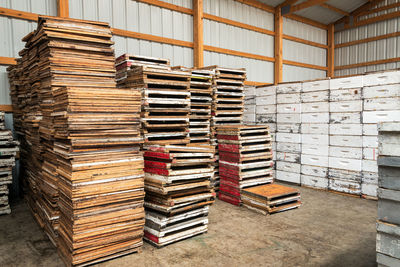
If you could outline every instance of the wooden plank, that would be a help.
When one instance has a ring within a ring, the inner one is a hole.
[[[247,24],[232,20],[224,18],[210,14],[204,13],[203,18],[219,22],[241,28],[253,31],[258,32],[269,35],[275,35],[274,31],[272,31],[258,27]]]
[[[271,6],[255,0],[235,0],[235,1],[251,6],[268,12],[273,13],[275,12],[275,8]]]
[[[194,66],[198,68],[200,68],[204,66],[204,51],[203,28],[203,0],[193,0],[193,33],[194,49],[193,53],[194,57]]]
[[[322,29],[327,30],[327,25],[310,19],[294,14],[285,14],[287,15],[283,15],[287,18],[301,22],[312,26],[317,27]]]
[[[193,15],[193,10],[191,9],[176,5],[168,3],[163,1],[155,0],[137,0],[135,1],[140,2],[155,6],[156,6],[174,11],[179,12],[190,15]]]
[[[21,19],[33,21],[37,21],[38,17],[38,15],[33,13],[27,12],[11,9],[0,7],[0,16],[12,17]]]
[[[244,84],[248,86],[262,86],[271,85],[272,83],[257,82],[255,81],[245,81]]]
[[[293,13],[316,5],[319,5],[327,1],[328,0],[309,0],[307,1],[306,1],[296,5],[290,7],[290,13]]]
[[[283,42],[282,38],[283,26],[283,19],[281,13],[281,9],[282,8],[278,7],[275,12],[274,21],[275,28],[274,53],[275,58],[274,73],[274,83],[277,84],[282,82],[283,61],[282,50]]]
[[[283,34],[282,37],[284,39],[293,41],[305,44],[312,46],[318,47],[321,48],[328,49],[328,45],[323,44],[307,40],[296,37]]]
[[[334,52],[335,48],[334,39],[334,24],[330,24],[328,28],[328,41],[327,60],[328,69],[327,73],[327,77],[333,77],[334,75]]]
[[[345,65],[339,66],[335,66],[335,70],[349,69],[352,68],[367,66],[374,65],[383,64],[387,63],[398,62],[400,61],[400,57],[395,57],[397,58],[392,58],[379,60],[367,62],[360,63],[354,64]]]
[[[0,105],[0,111],[8,112],[11,113],[12,111],[12,105]]]
[[[16,62],[15,58],[9,57],[1,57],[0,55],[0,65],[15,65],[16,63]]]
[[[212,46],[204,45],[204,50],[214,52],[226,54],[243,57],[249,58],[266,61],[273,62],[275,61],[275,59],[270,57],[259,55],[243,52],[227,49],[216,47]]]
[[[382,11],[398,7],[400,7],[400,1],[399,3],[395,3],[391,4],[376,8],[367,11],[363,11],[356,15],[356,17],[368,15],[376,13]]]
[[[303,63],[287,60],[283,60],[283,64],[296,66],[301,67],[307,68],[320,70],[327,71],[328,69],[328,67],[320,66],[311,64]]]
[[[348,16],[350,15],[350,13],[336,7],[326,3],[322,3],[321,5],[320,3],[320,6],[331,10],[335,12],[343,15]]]
[[[62,17],[69,17],[69,0],[57,0],[57,16]]]
[[[338,24],[343,23],[348,24],[349,22],[349,17],[352,16],[356,16],[361,13],[365,11],[367,11],[381,2],[385,1],[383,0],[371,0],[373,1],[369,1],[361,6],[355,10],[351,12],[349,16],[345,16],[341,18],[334,22],[334,24]]]
[[[130,31],[120,29],[112,28],[112,33],[115,35],[145,40],[151,41],[168,44],[180,46],[193,48],[193,46],[194,46],[192,42],[185,41],[162,37],[148,34],[141,33]]]
[[[400,31],[396,32],[390,33],[389,34],[381,35],[373,37],[362,39],[357,40],[339,44],[336,45],[335,48],[339,48],[344,47],[355,45],[362,43],[365,43],[380,40],[390,38],[400,36]]]

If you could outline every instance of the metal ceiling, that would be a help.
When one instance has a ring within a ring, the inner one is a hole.
[[[334,22],[343,17],[343,15],[327,8],[318,5],[313,6],[293,13],[298,15],[320,22],[324,24],[328,24]],[[362,5],[368,2],[368,0],[330,0],[325,2],[325,3],[337,8],[350,13]],[[258,0],[258,1],[275,7],[280,4],[286,0]],[[306,0],[300,0],[295,3],[298,4],[304,2]]]

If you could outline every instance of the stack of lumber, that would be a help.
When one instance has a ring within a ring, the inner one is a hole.
[[[210,179],[213,174],[213,164],[214,148],[209,146],[182,146],[166,145],[164,146],[149,146],[147,151],[144,152],[145,166],[145,183],[146,195],[145,199],[146,217],[146,222],[144,236],[145,240],[158,247],[208,231],[208,220],[207,218],[209,207],[214,201],[215,194],[210,184]]]
[[[218,150],[218,145],[216,135],[216,127],[221,125],[236,124],[241,124],[243,120],[244,106],[244,100],[245,96],[244,89],[244,83],[246,79],[246,69],[241,69],[225,68],[214,65],[215,66],[208,66],[201,69],[206,70],[211,70],[213,73],[213,83],[212,81],[213,95],[211,125],[211,144],[216,147],[215,162],[215,171],[213,181],[213,185],[216,190],[219,190],[219,186],[220,182],[218,164],[219,157]]]
[[[133,68],[140,66],[144,66],[151,67],[157,69],[171,70],[170,64],[170,60],[166,59],[151,57],[136,55],[126,54],[122,55],[115,59],[116,75],[116,79],[118,86],[123,87],[125,80],[128,76],[128,71]]]
[[[186,71],[191,72],[190,86],[189,90],[191,95],[190,96],[190,109],[189,128],[190,144],[210,145],[210,122],[211,116],[212,94],[212,78],[213,72],[209,70],[189,69],[181,66],[177,66],[172,69],[178,69]]]
[[[19,53],[23,57],[17,60],[18,65],[9,69],[9,73],[13,105],[19,113],[14,119],[23,147],[21,157],[27,191],[27,199],[35,217],[51,239],[59,248],[59,252],[67,265],[91,264],[138,250],[142,243],[144,220],[144,188],[143,159],[139,153],[139,148],[142,143],[139,127],[140,123],[140,93],[136,90],[120,90],[116,88],[115,75],[115,62],[111,30],[107,23],[61,18],[40,16],[37,30],[29,34],[23,39],[26,43],[26,48]]]
[[[136,88],[142,92],[142,114],[141,118],[142,126],[142,133],[144,137],[144,145],[166,145],[173,144],[178,145],[190,143],[189,134],[190,94],[189,90],[190,84],[190,72],[177,70],[171,70],[170,67],[166,68],[159,68],[158,65],[150,64],[149,65],[135,66],[128,70],[127,77],[119,82],[119,87]]]
[[[261,213],[265,215],[284,211],[296,208],[301,205],[300,198],[300,194],[299,190],[289,187],[277,184],[265,184],[267,185],[262,185],[244,189],[242,192],[242,201],[244,206],[250,209]]]
[[[57,154],[58,166],[60,199],[58,204],[60,208],[60,224],[58,244],[60,254],[68,265],[90,264],[130,253],[139,250],[142,244],[142,239],[144,223],[144,184],[143,159],[140,153],[140,145],[142,141],[139,130],[140,116],[140,94],[137,90],[120,89],[61,87],[54,91],[55,98],[54,117],[55,136],[56,140],[54,149]]]
[[[8,185],[12,183],[12,169],[15,164],[15,160],[16,154],[18,150],[18,142],[13,140],[12,132],[10,130],[6,130],[4,122],[5,117],[4,112],[0,112],[0,214],[10,214],[11,212],[8,196],[9,192]]]
[[[379,138],[379,150],[378,165],[379,177],[378,181],[379,187],[377,191],[378,201],[378,212],[376,245],[377,259],[378,266],[400,266],[400,218],[399,214],[400,208],[400,122],[386,122],[378,124]]]
[[[273,182],[273,166],[271,140],[268,126],[258,125],[227,125],[225,126],[219,126],[217,130],[219,157],[219,164],[220,184],[219,199],[220,199],[235,205],[240,205],[241,201],[241,193],[243,189],[254,186]]]

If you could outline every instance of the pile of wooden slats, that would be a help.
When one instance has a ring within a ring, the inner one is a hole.
[[[242,192],[242,201],[244,206],[250,209],[261,213],[266,215],[268,214],[286,211],[292,209],[299,207],[301,205],[300,198],[300,194],[299,190],[290,187],[277,184],[265,184],[267,185],[262,185],[244,189]]]
[[[246,69],[241,69],[225,68],[218,66],[208,66],[201,69],[206,70],[211,70],[213,73],[213,80],[212,84],[213,92],[211,124],[211,144],[216,147],[215,164],[215,174],[212,183],[215,189],[219,191],[220,180],[218,168],[218,161],[219,157],[218,152],[218,144],[216,136],[216,127],[223,125],[241,124],[243,120],[244,104],[244,83],[246,79]]]
[[[146,212],[145,239],[156,246],[160,247],[207,231],[208,227],[208,218],[207,218],[209,206],[214,202],[215,194],[210,184],[210,179],[213,174],[213,168],[212,164],[214,155],[214,148],[210,146],[179,146],[167,145],[165,146],[151,146],[144,152],[145,164],[145,185],[146,193],[145,202]]]
[[[12,169],[15,164],[15,158],[18,151],[18,142],[13,140],[12,131],[5,129],[5,116],[4,112],[0,112],[0,214],[10,214],[11,210],[9,204],[9,197],[8,199],[9,191],[8,187],[12,182]]]
[[[26,48],[19,53],[23,57],[17,60],[17,65],[9,68],[9,74],[13,106],[17,111],[14,121],[22,143],[21,160],[24,180],[27,190],[26,197],[35,217],[53,242],[58,245],[60,253],[68,265],[84,265],[101,261],[138,250],[142,243],[144,220],[143,201],[144,203],[143,160],[139,153],[139,147],[142,142],[140,135],[140,93],[136,90],[122,90],[116,88],[115,73],[115,62],[111,29],[107,23],[61,18],[40,16],[37,30],[25,36]]]
[[[241,193],[243,189],[254,186],[273,182],[273,163],[272,156],[271,137],[268,126],[258,125],[227,125],[217,127],[217,132],[219,156],[219,166],[220,184],[219,199],[220,199],[235,205],[240,205],[241,201]]]

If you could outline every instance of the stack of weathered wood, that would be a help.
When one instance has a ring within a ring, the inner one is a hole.
[[[218,151],[218,144],[216,136],[216,127],[222,125],[241,124],[243,120],[244,106],[244,100],[245,96],[244,91],[244,83],[246,79],[246,69],[240,69],[224,68],[217,66],[209,66],[201,69],[205,70],[211,70],[213,73],[213,80],[212,84],[213,92],[212,113],[211,122],[211,144],[216,147],[215,162],[215,171],[213,181],[213,185],[216,190],[219,190],[220,181],[218,165],[219,156]]]
[[[273,182],[273,159],[271,141],[271,137],[268,126],[258,125],[227,125],[217,127],[217,132],[219,156],[219,164],[220,184],[219,199],[220,199],[235,205],[240,205],[241,201],[241,193],[243,189],[254,186]]]
[[[0,214],[7,214],[11,213],[8,196],[9,192],[8,186],[12,183],[12,169],[15,164],[15,158],[18,151],[18,142],[13,140],[12,131],[5,129],[4,118],[5,120],[4,112],[0,112]]]
[[[210,184],[210,179],[213,174],[213,168],[212,164],[214,155],[214,148],[210,146],[179,146],[167,145],[165,146],[149,146],[147,151],[144,152],[145,164],[145,183],[146,195],[145,202],[146,212],[145,239],[156,246],[160,247],[176,241],[190,237],[207,231],[208,220],[207,218],[209,206],[214,202],[215,194]]]
[[[281,212],[299,207],[301,205],[300,198],[300,194],[299,190],[289,187],[277,184],[266,184],[263,185],[247,188],[242,191],[242,201],[244,206],[250,209],[261,213],[265,215],[273,213]]]
[[[93,263],[133,252],[139,250],[142,244],[144,221],[144,186],[143,159],[140,153],[140,145],[142,141],[139,130],[140,116],[140,94],[137,90],[125,89],[119,89],[61,87],[55,91],[54,123],[56,140],[54,148],[57,154],[60,198],[58,204],[60,209],[59,250],[62,257],[67,263],[72,265]]]
[[[172,70],[167,60],[165,64],[154,64],[152,60],[154,58],[140,57],[142,62],[149,62],[151,63],[141,65],[134,63],[127,72],[127,77],[118,83],[119,87],[136,88],[142,92],[142,113],[141,120],[145,146],[157,144],[186,144],[190,142],[189,135],[190,94],[189,89],[191,72],[178,70]]]
[[[107,23],[39,16],[38,29],[25,37],[26,47],[20,54],[23,58],[17,61],[18,65],[9,71],[13,104],[22,113],[15,118],[25,148],[22,156],[23,166],[26,167],[25,180],[29,188],[27,198],[38,221],[45,229],[51,240],[58,245],[60,253],[67,264],[91,264],[135,251],[141,246],[144,223],[144,203],[143,159],[138,151],[141,141],[139,126],[140,122],[140,93],[136,90],[120,90],[116,88],[115,73],[115,62],[111,30]]]

